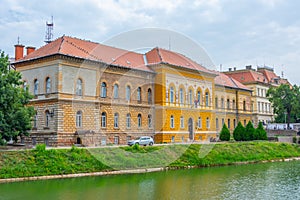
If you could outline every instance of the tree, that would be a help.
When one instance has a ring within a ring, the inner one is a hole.
[[[254,138],[255,129],[251,121],[249,121],[248,124],[247,124],[245,129],[246,141],[250,141],[255,139]]]
[[[230,139],[230,132],[225,123],[224,124],[220,133],[220,140],[223,141],[229,141]]]
[[[296,119],[299,112],[300,102],[299,96],[300,98],[300,91],[299,87],[295,85],[291,88],[288,84],[283,84],[278,87],[272,87],[268,90],[267,95],[267,96],[269,100],[272,104],[274,111],[274,112],[277,116],[275,121],[283,123],[287,122],[287,123],[288,128],[291,122],[292,116],[293,114]]]
[[[256,130],[256,135],[257,135],[259,140],[267,140],[268,138],[267,137],[267,133],[263,127],[263,126],[262,122],[259,122],[259,124]]]
[[[244,139],[245,129],[241,122],[239,122],[237,126],[233,132],[233,136],[236,141],[243,141]]]
[[[31,128],[31,124],[32,118],[34,111],[33,107],[27,105],[32,97],[29,93],[27,89],[22,88],[23,83],[21,80],[21,73],[14,70],[9,70],[9,63],[8,56],[4,54],[4,52],[0,50],[0,144],[4,142],[4,138],[7,142],[12,138],[15,142],[18,136],[23,135],[29,135],[29,131]]]

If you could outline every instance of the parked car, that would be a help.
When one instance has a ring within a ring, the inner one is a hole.
[[[147,145],[151,146],[155,143],[154,142],[153,138],[152,138],[148,136],[141,136],[143,137],[139,137],[134,140],[132,140],[128,141],[128,145],[131,146],[136,144],[138,145],[142,145],[146,146]]]

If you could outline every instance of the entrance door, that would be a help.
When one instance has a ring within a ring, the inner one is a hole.
[[[188,124],[189,138],[192,142],[194,139],[194,131],[193,124],[193,120],[194,119],[190,118],[189,117]]]

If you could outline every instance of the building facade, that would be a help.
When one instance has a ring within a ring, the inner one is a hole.
[[[80,144],[84,146],[98,146],[110,144],[126,144],[128,140],[144,135],[153,137],[156,143],[162,143],[204,141],[215,141],[222,126],[225,122],[232,131],[240,120],[244,125],[262,114],[257,113],[258,102],[263,102],[264,110],[270,110],[265,101],[252,94],[257,90],[261,92],[267,90],[262,83],[246,86],[239,82],[240,79],[211,70],[207,69],[183,55],[175,52],[159,48],[154,48],[144,54],[137,53],[71,37],[64,36],[36,50],[31,47],[27,48],[27,54],[23,56],[24,46],[16,45],[16,59],[12,66],[22,73],[25,88],[35,96],[30,103],[35,108],[36,114],[33,120],[33,128],[29,137],[24,138],[28,144],[44,143],[49,146],[69,146],[73,144]]]

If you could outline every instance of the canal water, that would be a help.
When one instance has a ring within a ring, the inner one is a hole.
[[[265,200],[272,199],[300,199],[300,161],[294,161],[292,162],[286,162],[232,166],[182,170],[159,172],[144,174],[122,175],[95,177],[74,178],[70,179],[50,180],[0,184],[0,199],[19,199],[28,200],[32,199],[51,200],[58,200],[119,199],[126,199],[130,200],[139,199],[234,199],[261,199]]]

